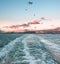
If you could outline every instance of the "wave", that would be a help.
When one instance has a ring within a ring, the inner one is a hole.
[[[43,39],[45,38],[39,36],[40,40],[44,45],[47,50],[51,53],[54,59],[60,63],[60,45],[54,43],[47,40],[48,39]]]
[[[6,63],[4,64],[23,64],[21,63],[30,64],[58,64],[53,58],[51,54],[49,52],[51,51],[52,53],[51,49],[54,50],[56,46],[56,52],[60,50],[58,49],[57,51],[58,45],[54,44],[54,46],[52,46],[52,43],[51,43],[39,36],[39,38],[37,35],[33,34],[24,34],[26,35],[21,35],[23,36],[19,37],[12,41],[7,45],[0,51],[0,63],[2,64]]]

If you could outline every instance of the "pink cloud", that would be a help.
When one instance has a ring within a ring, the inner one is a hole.
[[[26,30],[40,30],[51,29],[55,29],[56,27],[60,27],[60,21],[55,19],[51,20],[52,19],[41,19],[37,20],[34,20],[30,22],[22,24],[18,24],[9,26],[6,28],[7,27],[1,29],[7,32],[8,31],[20,32],[18,31],[22,32]]]

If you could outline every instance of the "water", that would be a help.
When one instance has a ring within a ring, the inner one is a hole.
[[[57,35],[54,35],[54,37],[52,35],[44,34],[40,35],[42,34],[23,34],[18,37],[15,37],[17,38],[13,40],[5,45],[6,46],[0,47],[1,48],[0,53],[0,64],[59,64],[60,54],[60,48],[59,43],[54,43],[54,41],[52,41],[52,39],[53,37],[54,39]],[[48,38],[49,36],[50,38],[51,39]],[[60,39],[58,38],[56,38],[56,39]],[[57,42],[59,42],[58,40]]]

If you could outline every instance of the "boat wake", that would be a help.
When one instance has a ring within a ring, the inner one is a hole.
[[[60,64],[60,45],[56,44],[45,39],[41,37],[40,36],[40,40],[48,51],[51,53],[55,60],[59,62]]]
[[[53,53],[54,51],[53,56],[56,51],[57,53],[60,49],[58,45],[52,43],[47,41],[48,40],[45,40],[41,37],[37,35],[33,34],[26,34],[22,36],[17,38],[16,39],[12,41],[7,45],[3,48],[2,49],[0,52],[0,64],[58,64],[54,58],[52,56],[52,51]]]

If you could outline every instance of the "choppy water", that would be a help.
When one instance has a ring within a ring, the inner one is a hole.
[[[21,35],[23,36],[18,37],[14,40],[10,42],[5,46],[1,49],[0,54],[0,64],[58,64],[58,63],[60,59],[60,46],[57,44],[49,41],[43,38],[44,37],[39,35],[33,34],[24,34],[26,35]]]

